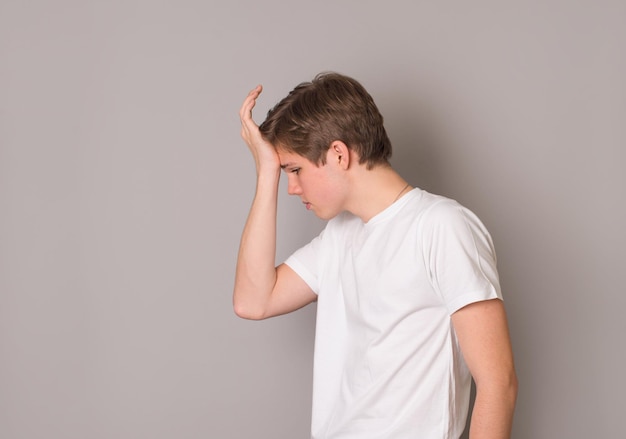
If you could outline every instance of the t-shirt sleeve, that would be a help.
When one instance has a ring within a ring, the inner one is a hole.
[[[299,275],[316,294],[319,294],[319,282],[320,264],[322,259],[321,252],[325,231],[322,231],[319,235],[306,245],[294,252],[291,256],[286,259],[285,264],[287,265]]]
[[[450,314],[471,303],[489,299],[502,298],[496,264],[496,256],[491,237],[481,221],[469,210],[454,201],[450,200],[438,203],[431,207],[426,214],[424,229],[424,252],[431,283],[444,302]]]

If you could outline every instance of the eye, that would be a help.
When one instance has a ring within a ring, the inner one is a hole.
[[[291,170],[291,173],[293,173],[297,175],[299,174],[300,170],[300,168],[295,168]]]

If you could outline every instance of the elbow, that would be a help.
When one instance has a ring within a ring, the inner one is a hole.
[[[509,403],[513,410],[515,408],[518,392],[519,384],[517,376],[515,370],[512,370],[505,379],[502,384],[503,391],[505,396],[505,400]]]
[[[263,315],[259,313],[252,312],[252,311],[246,308],[242,307],[234,306],[234,311],[236,315],[240,318],[248,320],[260,320],[264,319]]]
[[[512,403],[514,407],[517,399],[517,398],[519,387],[519,382],[516,374],[515,371],[513,371],[509,386],[510,391],[512,399]]]
[[[233,304],[233,309],[235,314],[239,317],[243,319],[250,320],[262,320],[267,318],[264,311],[258,307],[251,306],[248,304],[242,303],[242,301],[234,299]]]
[[[501,400],[504,407],[508,407],[509,411],[512,417],[515,410],[518,393],[518,382],[517,377],[514,372],[509,379],[502,384],[501,391]]]
[[[494,398],[497,398],[503,404],[513,410],[516,404],[518,392],[519,384],[515,370],[511,369],[510,371],[489,378],[475,379],[477,394],[490,395]]]
[[[513,405],[514,405],[517,398],[518,390],[519,385],[517,375],[515,370],[513,367],[500,379],[501,386],[509,397]]]

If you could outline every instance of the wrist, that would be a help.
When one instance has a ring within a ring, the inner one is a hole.
[[[257,186],[269,186],[277,188],[280,177],[281,170],[279,166],[257,166]]]
[[[257,163],[256,166],[257,176],[260,178],[267,178],[271,179],[278,178],[280,175],[281,168],[279,163]]]

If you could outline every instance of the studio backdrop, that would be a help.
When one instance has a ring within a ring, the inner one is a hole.
[[[0,4],[0,438],[13,439],[307,438],[309,433],[315,306],[261,323],[237,319],[232,310],[231,298],[238,241],[255,190],[254,164],[239,134],[238,108],[249,90],[260,82],[266,88],[253,114],[257,121],[294,86],[321,71],[334,70],[356,78],[370,91],[382,112],[394,147],[393,164],[412,185],[456,199],[478,214],[493,235],[520,383],[513,439],[614,438],[623,434],[624,364],[626,177],[626,4],[621,1],[361,1],[153,1],[3,0]],[[288,196],[282,183],[279,210],[277,263],[315,236],[325,225]]]

